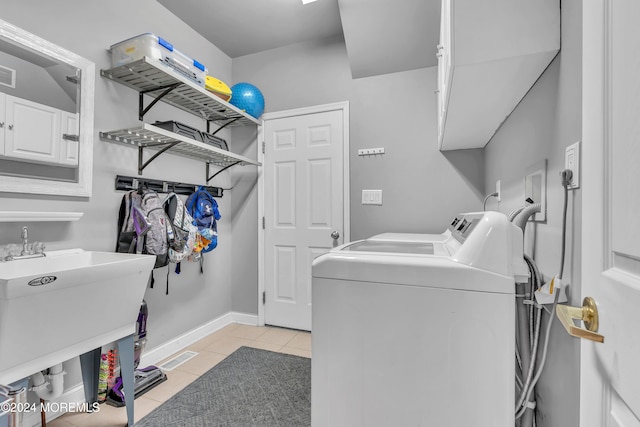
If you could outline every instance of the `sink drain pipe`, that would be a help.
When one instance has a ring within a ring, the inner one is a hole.
[[[39,372],[31,376],[31,381],[33,385],[30,390],[34,391],[40,399],[41,404],[46,400],[52,400],[62,395],[64,388],[64,384],[63,377],[66,373],[63,369],[62,363],[49,367],[47,375],[49,382],[45,381],[45,376],[44,371]],[[41,426],[46,427],[46,415],[44,407],[41,405]]]
[[[31,390],[35,392],[40,399],[47,400],[52,400],[62,395],[64,387],[63,384],[63,377],[66,373],[63,369],[62,363],[50,367],[47,375],[49,380],[48,384],[45,380],[45,376],[41,371],[31,376],[32,385]]]

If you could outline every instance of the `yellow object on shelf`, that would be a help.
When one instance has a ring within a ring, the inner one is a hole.
[[[219,97],[226,101],[230,100],[232,96],[232,92],[228,85],[216,78],[208,75],[205,80],[205,88]]]

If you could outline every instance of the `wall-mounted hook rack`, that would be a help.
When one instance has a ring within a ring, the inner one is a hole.
[[[358,155],[361,156],[372,156],[381,155],[385,154],[385,150],[383,146],[379,148],[373,148],[359,149],[358,151]]]
[[[200,186],[197,184],[193,184],[169,181],[137,177],[117,175],[115,182],[115,189],[124,191],[133,190],[137,190],[141,186],[160,193],[166,193],[173,192],[182,195],[190,195]],[[220,198],[223,197],[223,188],[218,187],[204,186],[212,196]]]

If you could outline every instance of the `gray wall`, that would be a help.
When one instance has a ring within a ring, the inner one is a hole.
[[[494,188],[496,179],[502,181],[503,192],[501,204],[490,201],[486,207],[507,213],[522,203],[524,192],[524,170],[542,160],[548,159],[547,186],[547,222],[528,225],[525,245],[546,278],[559,273],[560,263],[563,196],[559,173],[564,167],[564,153],[566,147],[581,139],[581,110],[582,2],[564,1],[562,5],[562,43],[561,52],[485,149],[485,189]],[[569,426],[579,426],[579,340],[569,337],[556,318],[552,329],[547,360],[538,388],[538,408],[542,415],[539,427]],[[567,248],[564,275],[565,283],[569,284],[569,297],[572,305],[581,305],[580,273],[581,265],[581,189],[569,191]],[[548,316],[544,316],[543,331],[546,327]]]
[[[258,314],[258,252],[257,245],[258,227],[257,168],[250,166],[235,168],[230,171],[230,188],[233,186],[230,211],[232,227],[233,244],[231,258],[231,268],[232,308],[234,312]],[[232,129],[231,138],[235,149],[247,157],[252,158],[257,158],[257,129],[253,127],[241,127]]]
[[[441,232],[452,216],[459,212],[479,210],[484,195],[483,150],[476,150],[442,153],[437,150],[436,130],[435,67],[358,79],[352,79],[344,41],[341,37],[302,43],[233,59],[233,82],[247,81],[259,87],[265,96],[267,113],[334,102],[350,101],[350,146],[351,240],[361,239],[382,232]],[[257,306],[257,270],[233,268],[234,310],[246,311]],[[243,247],[257,243],[255,217],[249,216],[243,226],[236,217],[234,224],[234,240],[243,239]],[[362,206],[361,189],[382,189],[384,206]],[[373,157],[358,157],[358,149],[384,147],[385,155]],[[234,254],[233,263],[239,263],[239,257]]]
[[[53,211],[80,211],[86,213],[77,223],[29,223],[31,239],[45,242],[49,250],[78,247],[88,250],[113,251],[115,246],[117,215],[123,192],[113,190],[116,174],[137,176],[137,150],[100,140],[97,132],[124,128],[138,125],[138,93],[99,76],[99,69],[110,68],[109,46],[124,39],[147,32],[155,33],[170,41],[182,51],[204,63],[214,76],[231,82],[231,59],[153,0],[96,2],[73,0],[44,1],[2,0],[2,19],[66,48],[96,63],[95,125],[93,195],[90,199],[78,198],[0,193],[0,210]],[[156,288],[147,290],[145,298],[149,306],[148,348],[153,348],[232,310],[232,290],[231,285],[232,221],[231,210],[233,191],[218,200],[223,217],[219,224],[219,247],[206,255],[205,274],[201,277],[197,264],[183,263],[181,275],[170,272],[170,293],[165,296],[166,268],[156,270]],[[200,184],[205,180],[205,164],[172,155],[162,155],[144,171],[144,177],[164,179]],[[204,129],[204,121],[160,102],[145,118],[146,123],[158,120],[175,120]],[[22,223],[0,223],[0,244],[19,242]],[[101,306],[118,303],[118,296],[106,291],[86,303]],[[226,187],[230,181],[226,171],[211,184]],[[72,369],[66,380],[69,387],[79,380],[79,374]],[[229,137],[225,130],[223,137]]]

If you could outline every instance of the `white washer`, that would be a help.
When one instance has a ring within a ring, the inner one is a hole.
[[[441,427],[480,426],[514,426],[515,282],[527,281],[528,271],[522,255],[522,232],[502,214],[495,212],[459,214],[444,233],[436,235],[383,234],[371,239],[345,244],[317,258],[313,264],[312,299],[312,426],[436,426]]]

